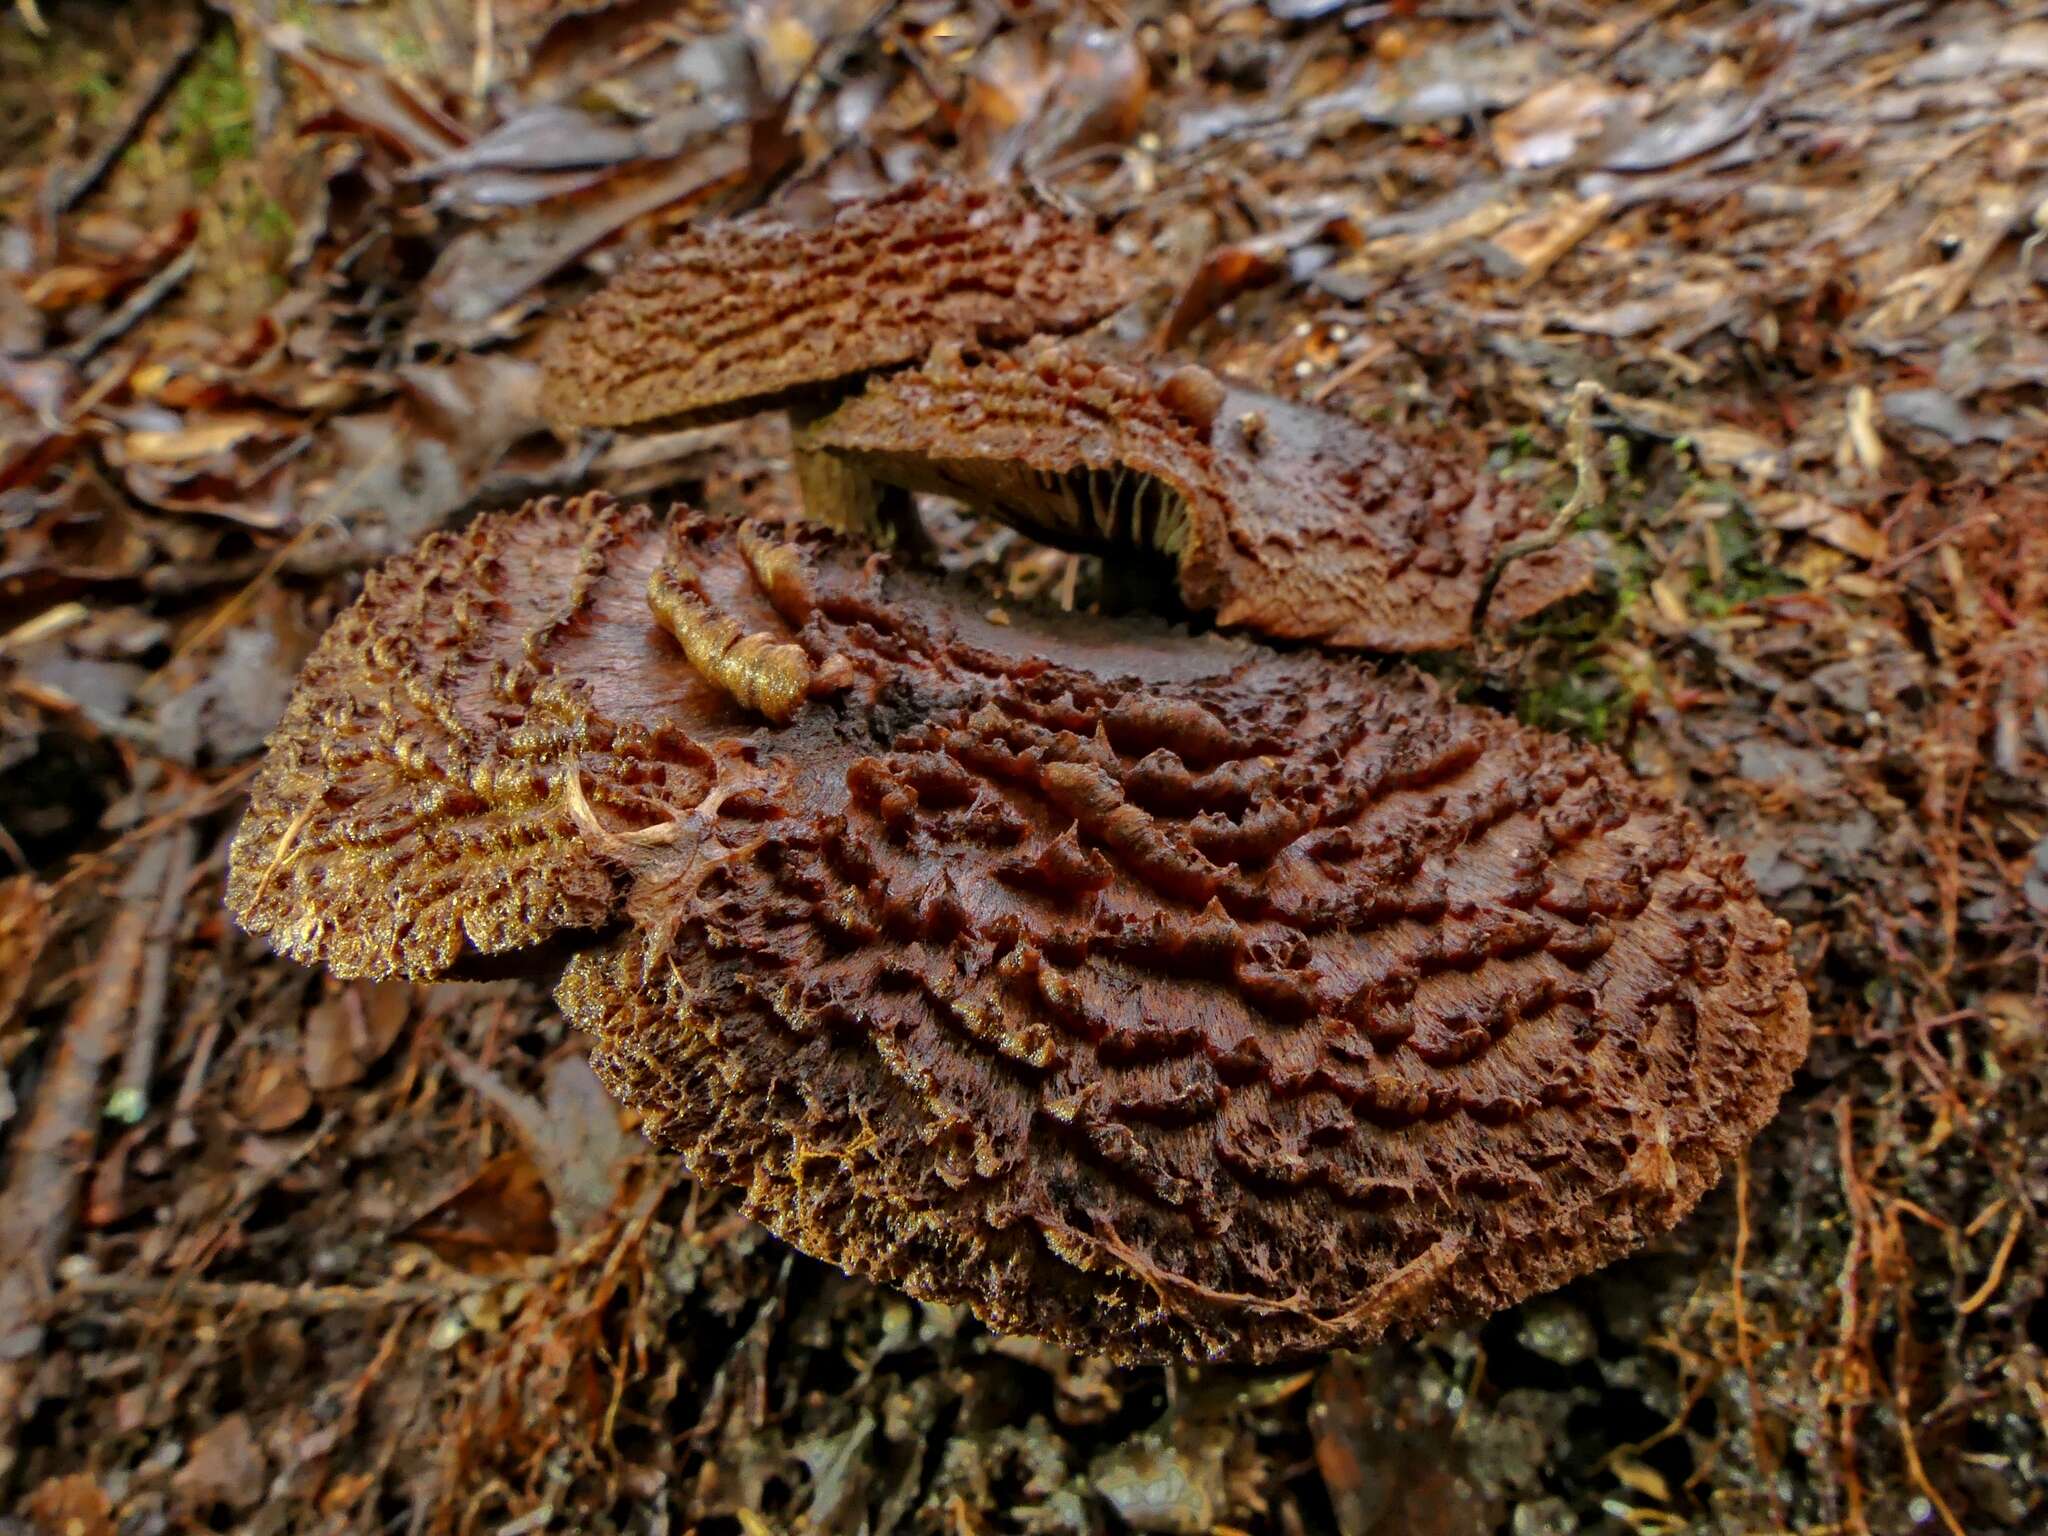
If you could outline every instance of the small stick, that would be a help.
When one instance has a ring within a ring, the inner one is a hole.
[[[168,1135],[169,1144],[174,1150],[192,1146],[199,1138],[190,1116],[203,1087],[222,1029],[222,1018],[217,1007],[210,1011],[190,1058],[175,1103],[175,1111]],[[216,986],[205,990],[218,994]],[[218,1003],[217,995],[209,1000]]]
[[[11,1166],[0,1206],[0,1332],[9,1335],[33,1327],[36,1310],[49,1291],[55,1266],[69,1245],[76,1222],[80,1190],[93,1155],[101,1075],[119,1046],[121,1031],[129,1016],[148,930],[172,850],[168,839],[147,844],[123,883],[120,908],[109,925],[91,977],[63,1027],[30,1114],[9,1148]],[[0,1441],[10,1441],[35,1353],[0,1364]]]
[[[169,43],[169,52],[158,72],[132,93],[126,111],[90,158],[73,173],[54,175],[46,199],[53,214],[67,212],[96,187],[129,144],[153,116],[199,51],[207,30],[196,8],[186,14]],[[17,6],[33,31],[41,34],[33,0],[17,0]]]
[[[1575,469],[1576,483],[1572,495],[1543,531],[1505,547],[1497,556],[1482,583],[1473,610],[1470,627],[1475,638],[1480,635],[1486,613],[1497,586],[1509,565],[1518,559],[1553,547],[1562,541],[1581,512],[1605,499],[1605,487],[1592,438],[1591,418],[1593,405],[1602,396],[1599,384],[1582,380],[1574,389],[1567,419],[1567,451]]]
[[[1755,1370],[1751,1330],[1748,1323],[1745,1284],[1747,1251],[1751,1235],[1749,1215],[1750,1189],[1750,1163],[1746,1147],[1736,1158],[1736,1201],[1738,1220],[1733,1259],[1731,1285],[1737,1353],[1745,1381],[1749,1412],[1749,1429],[1754,1457],[1764,1483],[1770,1488],[1774,1512],[1781,1524],[1786,1517],[1776,1488],[1775,1459],[1765,1433],[1759,1387]]]
[[[195,239],[155,273],[111,314],[83,338],[63,349],[59,355],[74,365],[82,365],[124,335],[186,280],[196,268],[199,248]],[[116,378],[126,378],[126,368],[116,368]]]
[[[197,829],[188,821],[168,838],[170,852],[153,922],[148,931],[132,1026],[113,1090],[105,1103],[109,1117],[133,1126],[147,1109],[166,1013],[173,948],[183,914],[184,899],[197,855]]]
[[[136,1276],[111,1274],[82,1276],[69,1281],[50,1299],[52,1311],[75,1311],[96,1300],[323,1315],[447,1301],[453,1297],[483,1291],[504,1281],[453,1275],[441,1282],[387,1282],[370,1286],[308,1285],[293,1287],[258,1281],[229,1282],[201,1280],[182,1276]]]

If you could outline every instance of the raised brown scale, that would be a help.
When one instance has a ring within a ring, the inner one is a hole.
[[[1072,343],[1041,338],[1020,352],[965,355],[957,344],[943,343],[923,367],[872,381],[864,392],[800,431],[798,441],[891,485],[951,496],[1057,543],[1110,552],[1153,551],[1175,561],[1182,601],[1222,623],[1279,638],[1396,652],[1454,649],[1469,644],[1481,585],[1499,551],[1540,531],[1545,515],[1469,465],[1342,417],[1249,390],[1194,366],[1171,368],[1117,360]],[[1588,585],[1590,566],[1582,547],[1562,546],[1528,555],[1506,569],[1488,610],[1494,622],[1512,622]]]
[[[232,857],[231,905],[286,952],[346,975],[442,975],[466,957],[563,940],[582,945],[556,995],[595,1039],[599,1073],[700,1176],[740,1187],[749,1213],[806,1251],[928,1298],[969,1303],[990,1325],[1116,1356],[1269,1359],[1496,1309],[1622,1255],[1682,1216],[1772,1110],[1804,1048],[1805,1008],[1779,924],[1758,905],[1739,861],[1604,754],[1444,700],[1422,675],[1130,621],[1019,613],[998,625],[965,592],[814,528],[657,519],[592,498],[487,517],[388,566],[319,646],[276,738]]]

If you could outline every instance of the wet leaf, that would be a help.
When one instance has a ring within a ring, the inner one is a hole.
[[[522,1141],[552,1197],[555,1220],[565,1240],[579,1238],[607,1214],[617,1198],[624,1166],[638,1144],[621,1126],[619,1107],[605,1092],[583,1055],[565,1054],[550,1065],[546,1074],[543,1105],[507,1086],[493,1074],[464,1057],[450,1053],[449,1061],[458,1076],[502,1115]]]
[[[26,1513],[43,1536],[115,1536],[114,1505],[108,1494],[90,1474],[78,1473],[44,1480],[27,1498]]]
[[[1882,560],[1889,552],[1884,535],[1859,513],[1812,496],[1790,495],[1765,505],[1764,513],[1771,526],[1788,531],[1799,531],[1866,562]]]
[[[423,1243],[445,1261],[463,1268],[493,1269],[519,1257],[553,1253],[558,1245],[552,1200],[540,1169],[524,1150],[514,1149],[492,1159],[453,1194],[433,1206],[397,1233],[401,1239]]]
[[[704,203],[741,183],[752,166],[750,147],[743,137],[730,135],[701,144],[669,161],[622,173],[592,190],[553,200],[536,211],[462,235],[448,245],[422,289],[421,339],[471,343],[489,332],[493,318],[542,282],[634,220],[657,211]]]
[[[429,162],[445,157],[468,141],[459,124],[422,100],[387,70],[368,60],[352,57],[316,45],[297,27],[275,26],[265,33],[266,43],[327,94],[333,107],[324,118],[315,118],[308,126],[343,127],[372,136],[412,161]]]
[[[1570,160],[1582,146],[1603,131],[1610,113],[1624,97],[1603,79],[1590,75],[1573,75],[1543,87],[1495,119],[1491,129],[1494,150],[1505,166],[1527,171],[1558,165]]]
[[[246,1128],[267,1135],[285,1131],[303,1120],[313,1106],[312,1093],[297,1059],[265,1052],[254,1052],[235,1086],[231,1106],[236,1119]]]
[[[236,1412],[225,1416],[193,1440],[188,1457],[172,1476],[172,1487],[186,1507],[202,1512],[220,1504],[236,1511],[250,1510],[262,1500],[266,1487],[267,1463],[245,1413]]]
[[[1223,246],[1209,254],[1183,289],[1159,335],[1157,346],[1163,350],[1178,347],[1199,325],[1242,294],[1276,281],[1286,270],[1279,260],[1243,246]]]
[[[1955,398],[1943,390],[1930,388],[1887,392],[1879,400],[1887,417],[1901,424],[1938,433],[1950,443],[1961,444],[1979,441],[2005,442],[2014,435],[2016,424],[2008,419],[1983,416],[1964,409]]]

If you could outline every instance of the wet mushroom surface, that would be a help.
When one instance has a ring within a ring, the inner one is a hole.
[[[1498,553],[1542,529],[1547,515],[1471,466],[1344,417],[1251,390],[1193,364],[1147,366],[1043,337],[1019,352],[967,353],[943,344],[923,367],[891,375],[799,432],[799,444],[891,485],[954,497],[1053,542],[1124,558],[1152,553],[1172,561],[1182,602],[1220,624],[1269,636],[1387,652],[1454,650],[1470,644],[1481,587]],[[1590,560],[1583,546],[1569,544],[1528,554],[1506,567],[1487,613],[1496,625],[1523,618],[1591,584]]]
[[[590,497],[487,516],[388,565],[321,643],[275,736],[232,859],[231,907],[293,957],[350,975],[444,976],[473,954],[576,947],[557,993],[608,1085],[701,1177],[741,1188],[748,1213],[803,1250],[926,1298],[967,1303],[991,1326],[1124,1358],[1272,1359],[1494,1310],[1614,1259],[1681,1219],[1773,1109],[1805,1047],[1806,1009],[1778,922],[1759,905],[1740,861],[1604,753],[1447,700],[1418,672],[1126,619],[1018,611],[991,620],[973,591],[811,524],[672,518]]]
[[[1028,191],[919,179],[879,195],[824,209],[796,202],[694,229],[634,264],[552,329],[544,358],[541,410],[559,429],[674,427],[782,409],[799,426],[857,391],[871,371],[911,364],[948,339],[1011,343],[1092,326],[1126,302],[1134,279],[1128,263],[1092,230]],[[903,490],[798,444],[793,463],[808,507],[819,520],[883,543],[915,547],[923,541],[914,508]]]
[[[706,224],[661,247],[620,274],[553,327],[545,359],[542,409],[562,426],[676,424],[833,397],[837,387],[872,370],[915,362],[945,338],[1002,343],[1083,329],[1115,311],[1128,297],[1133,274],[1113,246],[1084,225],[1028,192],[923,179],[807,217],[789,204]]]
[[[1339,413],[1270,396],[1195,364],[1125,354],[1105,336],[1066,339],[1105,320],[1139,288],[1131,263],[1089,226],[1020,193],[923,180],[807,218],[773,209],[701,226],[619,275],[553,329],[545,358],[543,408],[559,427],[667,425],[786,407],[794,430],[794,463],[808,512],[824,524],[914,549],[921,540],[909,492],[940,494],[1060,547],[1102,554],[1111,591],[1128,607],[1168,603],[1258,635],[1391,653],[1467,649],[1479,628],[1508,626],[1595,585],[1594,557],[1582,540],[1525,553],[1549,514],[1441,445],[1371,428]]]

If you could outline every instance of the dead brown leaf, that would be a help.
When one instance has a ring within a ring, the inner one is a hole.
[[[465,1269],[488,1272],[517,1259],[556,1252],[558,1242],[551,1197],[539,1167],[523,1149],[513,1149],[492,1159],[456,1192],[433,1206],[397,1234],[401,1239],[423,1243],[445,1261]]]
[[[237,1081],[231,1105],[236,1119],[248,1129],[267,1135],[284,1131],[302,1120],[312,1107],[313,1098],[304,1073],[295,1058],[258,1051]]]
[[[25,1512],[41,1536],[114,1536],[113,1503],[108,1494],[90,1474],[82,1473],[50,1478],[37,1487],[28,1499]]]
[[[267,1462],[245,1414],[238,1412],[225,1416],[193,1440],[189,1456],[172,1477],[172,1487],[188,1507],[202,1512],[220,1504],[237,1511],[248,1511],[262,1500],[267,1482]]]

